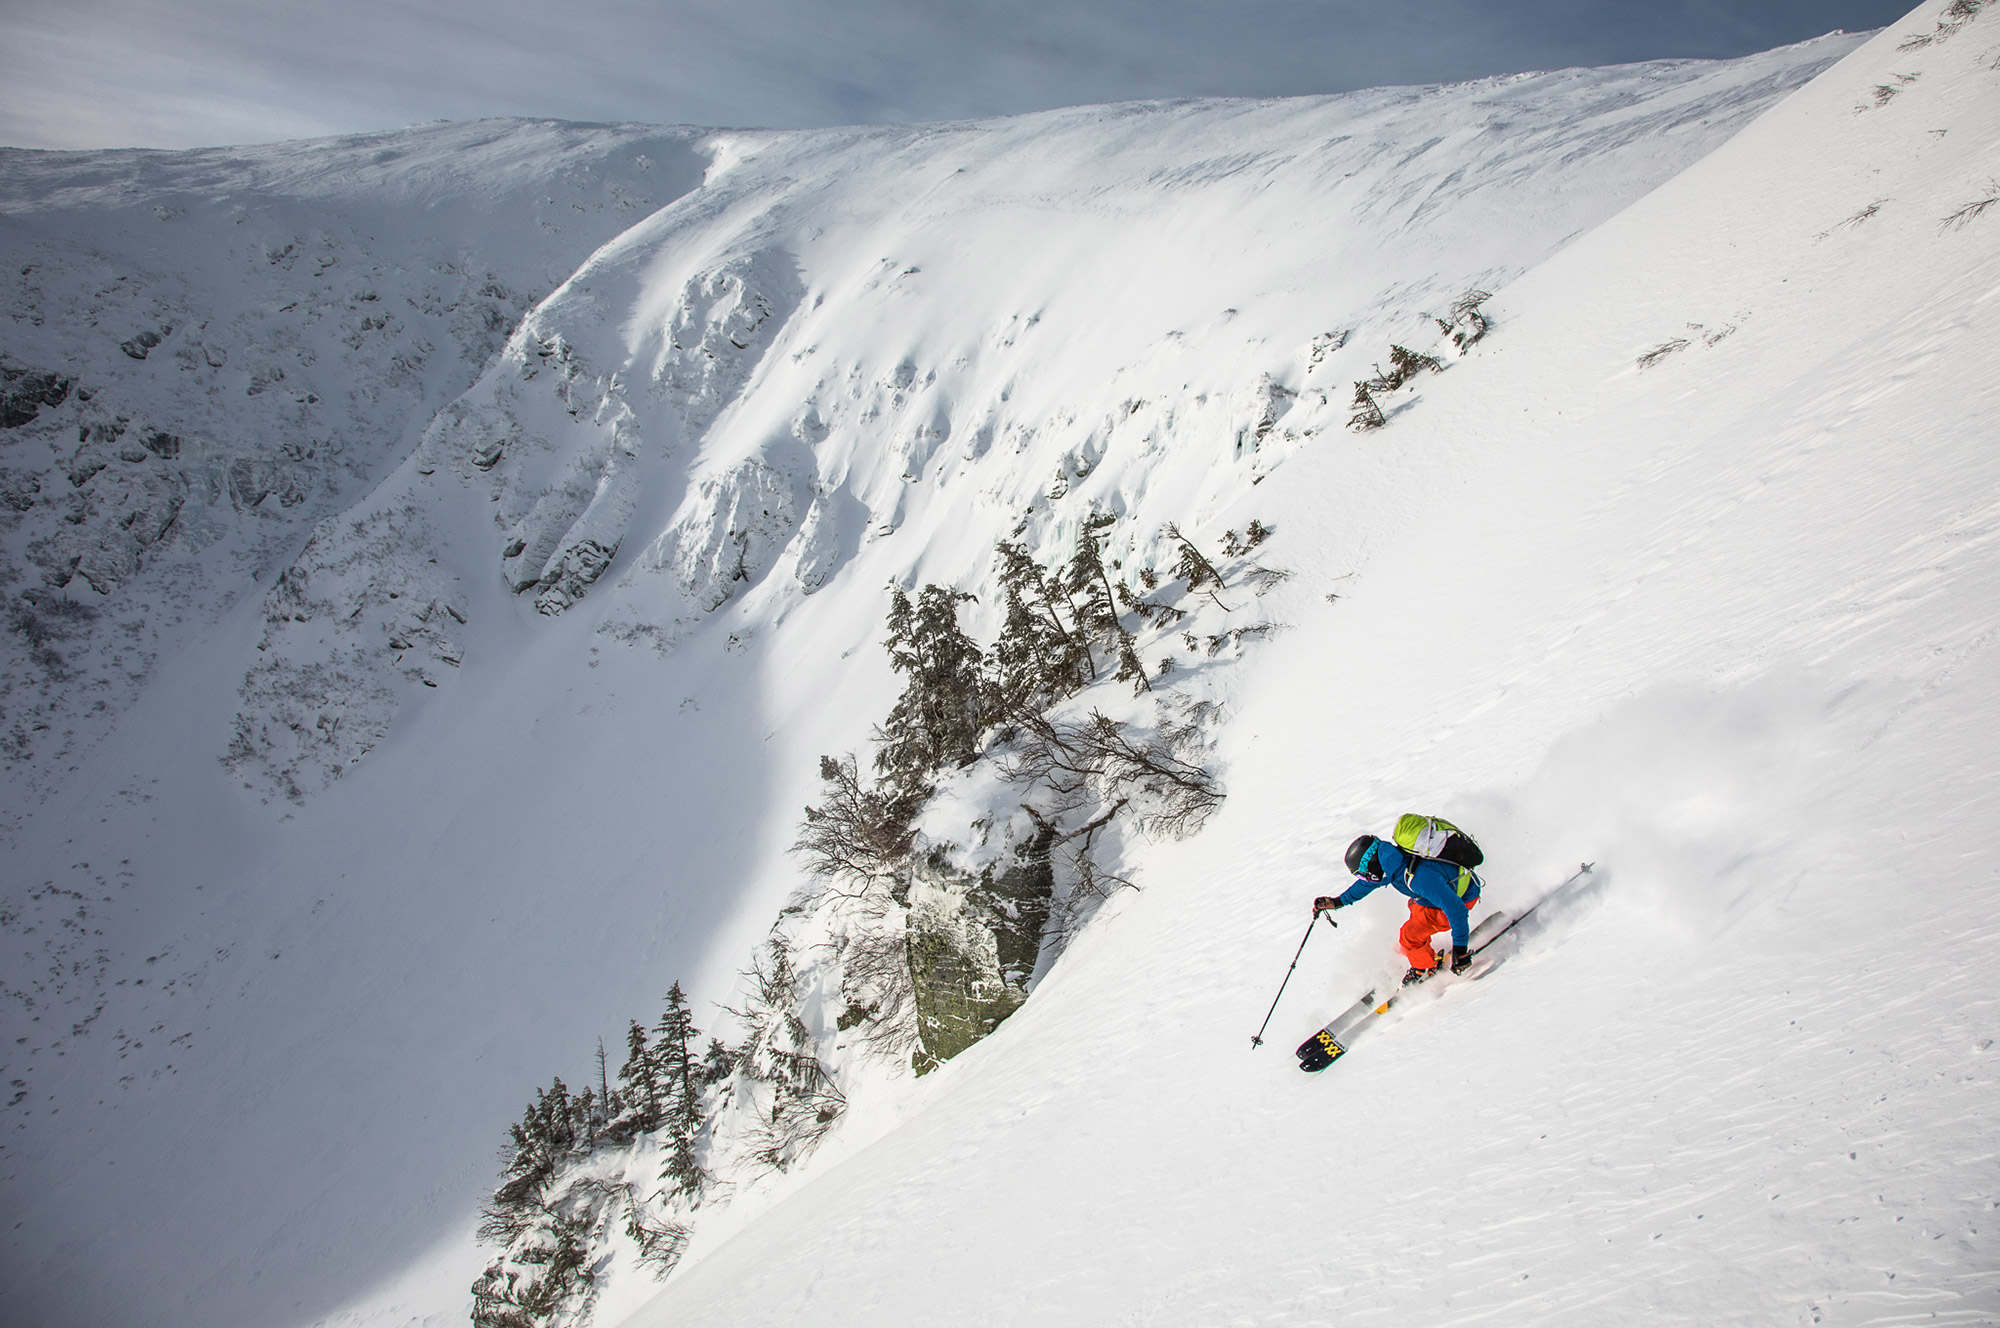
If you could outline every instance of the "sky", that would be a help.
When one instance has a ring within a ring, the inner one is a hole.
[[[1223,95],[1292,95],[1661,58],[1736,56],[1842,29],[1878,28],[1909,12],[1910,0],[1279,0],[432,0],[3,0],[0,20],[0,143],[29,147],[195,147],[394,128],[427,120],[506,116],[782,128],[966,118],[1127,99]]]

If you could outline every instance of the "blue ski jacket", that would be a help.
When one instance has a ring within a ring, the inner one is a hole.
[[[1469,937],[1468,906],[1479,898],[1480,889],[1476,876],[1462,899],[1454,891],[1460,868],[1434,859],[1414,859],[1415,871],[1410,871],[1412,858],[1389,841],[1381,840],[1375,852],[1385,874],[1381,882],[1360,878],[1339,897],[1342,906],[1354,904],[1381,886],[1388,885],[1407,897],[1435,908],[1444,913],[1450,922],[1453,947],[1466,946]]]

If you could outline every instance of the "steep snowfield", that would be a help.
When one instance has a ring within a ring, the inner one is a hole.
[[[821,753],[860,749],[894,693],[878,647],[885,581],[984,584],[996,538],[1060,550],[1093,506],[1124,517],[1126,560],[1152,561],[1169,520],[1211,539],[1255,515],[1278,530],[1266,560],[1297,574],[1256,608],[1292,629],[1194,679],[1231,699],[1220,752],[1231,800],[1200,839],[1137,853],[1143,892],[1118,896],[998,1034],[924,1081],[880,1071],[812,1165],[717,1210],[661,1299],[620,1270],[600,1322],[1308,1322],[1380,1315],[1730,1319],[1992,1309],[1986,1128],[1977,833],[1991,817],[1976,610],[1995,515],[1978,432],[1997,290],[1991,214],[1940,234],[1939,218],[1982,196],[1994,146],[1993,35],[1978,25],[1903,55],[1886,34],[1703,162],[1704,156],[1854,43],[1845,38],[1722,65],[1657,65],[1300,101],[1095,108],[972,126],[800,134],[659,135],[680,197],[584,261],[365,499],[343,491],[270,594],[214,606],[10,845],[7,1197],[6,1309],[33,1321],[231,1324],[463,1315],[473,1207],[520,1101],[680,980],[710,1010],[799,877],[785,853]],[[1297,1076],[1284,1049],[1383,965],[1396,910],[1379,898],[1311,946],[1264,1051],[1246,1044],[1341,844],[1407,804],[1449,813],[1483,833],[1497,903],[1534,897],[1579,856],[1601,860],[1600,886],[1485,983],[1400,1019],[1321,1080]],[[1470,285],[1498,290],[1494,335],[1361,437],[1343,430],[1349,384]],[[372,480],[442,402],[429,396],[374,434]],[[417,203],[383,221],[404,241],[433,238]],[[554,144],[519,179],[544,198]]]
[[[1120,897],[1002,1032],[941,1071],[921,1112],[708,1254],[630,1321],[642,1324],[1989,1323],[2000,1321],[1992,832],[2000,521],[1994,440],[2000,260],[1993,209],[1959,227],[1940,223],[1986,196],[2000,138],[1999,29],[1899,51],[1938,16],[1927,5],[1671,183],[1502,291],[1495,337],[1380,435],[1304,449],[1258,491],[1296,625],[1252,671],[1224,743],[1232,799],[1202,838],[1145,859],[1146,891]],[[1411,807],[1443,811],[1485,832],[1492,903],[1519,907],[1592,858],[1596,883],[1490,977],[1407,1011],[1320,1078],[1298,1075],[1286,1048],[1388,966],[1400,908],[1372,898],[1311,944],[1263,1051],[1248,1042],[1346,839]],[[1642,370],[1642,353],[1686,341]]]

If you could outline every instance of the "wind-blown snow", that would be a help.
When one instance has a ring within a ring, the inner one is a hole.
[[[710,1009],[797,877],[783,854],[821,753],[859,749],[893,693],[877,647],[884,581],[980,584],[993,542],[1017,529],[1052,551],[1094,505],[1124,516],[1138,561],[1168,520],[1211,538],[1257,515],[1294,578],[1267,598],[1291,628],[1237,665],[1223,750],[1231,800],[1201,838],[1139,855],[1145,888],[1106,909],[999,1033],[919,1084],[883,1074],[809,1169],[722,1209],[659,1301],[627,1279],[599,1311],[647,1322],[1442,1320],[1860,1318],[1903,1302],[1976,1316],[1993,1308],[1976,1193],[1992,1191],[1976,952],[1939,945],[1992,884],[1972,851],[1991,805],[1981,605],[1991,602],[1990,461],[1977,446],[1998,273],[1988,232],[1937,221],[1980,191],[1996,132],[1979,25],[1906,56],[1885,36],[1701,159],[1854,42],[1836,40],[1729,64],[1651,66],[1304,101],[1114,107],[936,129],[672,136],[682,184],[529,310],[485,369],[374,423],[369,460],[294,556],[255,564],[283,578],[188,628],[10,847],[9,1108],[7,1306],[42,1322],[219,1323],[462,1315],[472,1209],[517,1104],[679,978]],[[1533,898],[1579,856],[1600,860],[1602,885],[1485,982],[1413,1011],[1317,1080],[1282,1053],[1385,962],[1395,911],[1376,899],[1310,948],[1265,1051],[1246,1044],[1342,843],[1408,806],[1443,812],[1482,833],[1495,901]],[[1494,335],[1363,437],[1342,430],[1349,384],[1470,285],[1498,290]],[[9,188],[53,198],[88,157]],[[523,149],[526,197],[565,168]]]

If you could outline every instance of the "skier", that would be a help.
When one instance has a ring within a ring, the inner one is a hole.
[[[1346,865],[1359,879],[1338,897],[1320,896],[1314,902],[1314,915],[1356,903],[1386,882],[1411,900],[1409,917],[1399,932],[1399,945],[1411,966],[1401,981],[1406,985],[1428,978],[1440,968],[1441,956],[1432,949],[1431,937],[1449,928],[1451,938],[1450,972],[1463,972],[1470,964],[1468,912],[1481,895],[1478,878],[1471,870],[1440,859],[1419,857],[1375,836],[1365,834],[1352,842],[1345,855]]]

